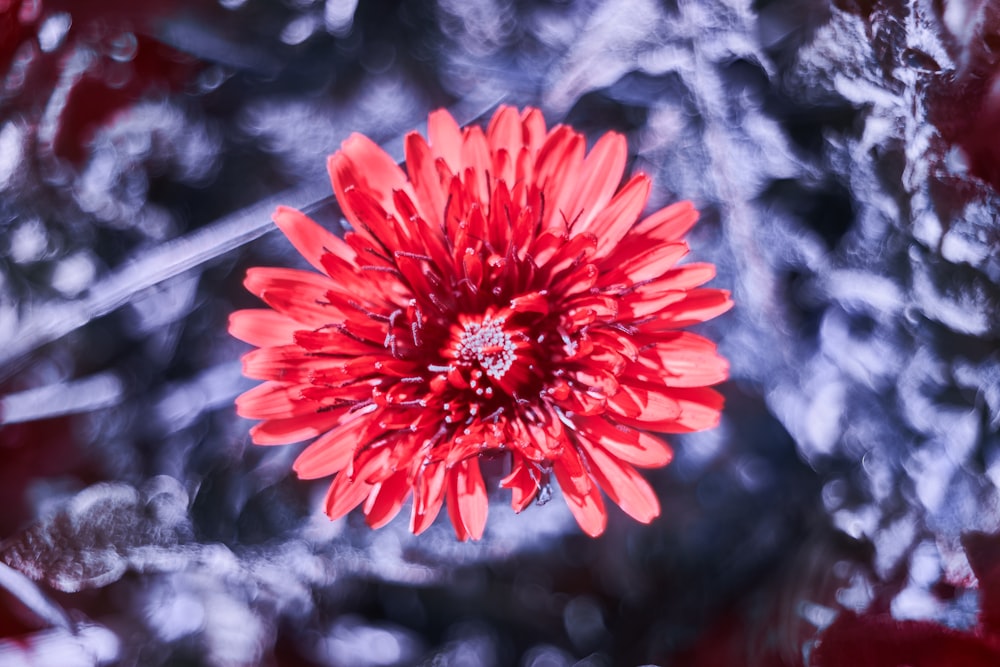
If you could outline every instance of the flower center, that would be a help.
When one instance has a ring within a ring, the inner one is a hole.
[[[491,378],[498,380],[504,376],[516,360],[516,346],[510,335],[504,329],[504,317],[494,319],[488,315],[480,322],[467,322],[457,342],[456,360],[469,364],[476,363]]]

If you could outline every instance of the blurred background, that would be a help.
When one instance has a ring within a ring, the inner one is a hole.
[[[627,665],[1000,665],[1000,239],[1000,68],[1000,8],[987,0],[426,0],[149,0],[0,0],[0,663],[5,665],[280,666],[469,665],[535,667]],[[307,208],[328,226],[340,220],[325,171],[325,157],[355,130],[398,152],[400,136],[446,106],[463,122],[481,121],[500,103],[541,106],[551,124],[568,121],[593,139],[609,129],[626,133],[634,169],[654,177],[650,209],[691,198],[703,215],[690,237],[694,257],[719,266],[713,286],[732,289],[737,308],[703,327],[733,364],[723,423],[714,431],[671,439],[678,455],[671,467],[647,474],[662,499],[663,516],[644,527],[614,508],[604,537],[587,539],[559,500],[513,515],[497,491],[483,541],[459,544],[445,519],[415,539],[402,518],[374,533],[356,516],[332,523],[320,511],[325,482],[299,482],[289,468],[300,447],[254,448],[231,401],[254,383],[241,378],[238,357],[249,349],[225,333],[230,311],[258,304],[240,285],[247,266],[303,263],[268,220],[275,202]]]

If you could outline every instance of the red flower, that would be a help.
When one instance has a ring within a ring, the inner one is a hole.
[[[414,132],[406,138],[406,172],[368,138],[353,134],[327,162],[336,196],[353,230],[342,241],[294,209],[278,208],[273,220],[319,273],[281,268],[251,268],[244,284],[272,308],[233,312],[229,331],[259,348],[243,357],[245,375],[267,381],[236,399],[239,415],[264,420],[250,431],[257,445],[285,444],[316,437],[293,464],[301,479],[335,476],[326,499],[326,513],[337,519],[361,503],[369,525],[377,528],[392,520],[412,491],[411,531],[418,534],[432,524],[444,500],[459,539],[480,538],[487,517],[487,494],[479,458],[507,453],[511,472],[499,485],[511,489],[513,509],[523,510],[554,474],[582,530],[595,537],[605,529],[606,515],[601,490],[638,521],[649,522],[660,513],[658,498],[634,467],[661,467],[672,459],[672,450],[645,430],[685,433],[717,425],[723,399],[708,386],[726,379],[728,366],[711,341],[680,329],[725,312],[732,304],[725,290],[695,289],[715,275],[712,264],[675,265],[689,250],[681,238],[698,216],[690,202],[674,204],[635,224],[650,192],[650,178],[638,174],[618,190],[628,154],[624,137],[606,133],[585,157],[585,138],[566,125],[547,130],[539,110],[502,107],[484,132],[479,126],[461,130],[445,110],[429,115],[429,142]]]

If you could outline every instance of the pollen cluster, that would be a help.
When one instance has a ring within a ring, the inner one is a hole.
[[[466,323],[458,343],[457,358],[468,363],[477,363],[487,376],[498,380],[504,376],[516,360],[516,346],[510,336],[504,329],[504,318],[493,319],[487,314],[480,323],[472,322]]]

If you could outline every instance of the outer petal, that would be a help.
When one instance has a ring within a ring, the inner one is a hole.
[[[537,496],[540,489],[539,482],[530,464],[521,457],[515,457],[515,463],[512,472],[500,482],[500,487],[512,489],[512,508],[519,513]]]
[[[400,470],[384,481],[376,484],[371,491],[365,507],[366,520],[370,527],[377,529],[389,523],[399,512],[411,488],[409,484],[407,471]]]
[[[354,252],[342,240],[328,231],[304,214],[297,210],[286,206],[278,206],[273,214],[272,219],[302,256],[317,270],[323,271],[323,266],[321,260],[323,254],[330,252],[348,261],[353,260]]]
[[[263,268],[248,269],[244,284],[249,291],[258,296],[277,311],[302,324],[304,328],[317,328],[341,318],[341,312],[326,304],[326,294],[332,286],[328,278],[311,272],[291,269]]]
[[[418,133],[410,133],[405,140],[405,149],[407,169],[412,180],[416,198],[422,217],[435,229],[440,228],[443,222],[443,216],[446,200],[446,192],[443,186],[435,163],[432,150]]]
[[[369,494],[373,486],[360,477],[352,478],[343,472],[338,474],[330,486],[325,501],[325,511],[331,520],[339,519],[359,505]]]
[[[642,523],[648,523],[660,513],[660,505],[655,493],[649,485],[634,468],[619,461],[599,447],[591,446],[585,439],[581,441],[590,462],[590,472],[610,498],[628,514]]]
[[[607,515],[598,487],[590,480],[580,462],[577,453],[573,452],[553,462],[553,469],[569,509],[580,526],[588,535],[595,537],[603,533],[606,527]]]
[[[671,340],[658,342],[642,351],[640,363],[655,371],[660,369],[662,381],[667,385],[673,387],[702,387],[720,383],[728,377],[729,365],[727,360],[716,352],[716,346],[712,341],[692,333],[684,331]]]
[[[631,179],[615,196],[607,207],[603,209],[586,231],[598,237],[597,257],[603,256],[609,253],[626,234],[633,225],[646,203],[651,186],[649,178],[643,174],[638,174]]]
[[[354,417],[349,422],[331,430],[315,440],[297,457],[293,465],[293,469],[301,479],[316,479],[329,476],[339,472],[347,467],[361,443],[364,428],[368,425],[369,419],[362,417]]]
[[[296,417],[315,413],[317,409],[314,405],[299,398],[302,387],[279,382],[265,382],[239,395],[236,400],[237,413],[243,417],[255,419],[275,419]]]
[[[690,201],[681,201],[659,210],[643,220],[633,229],[633,233],[647,236],[657,240],[669,242],[680,240],[693,226],[699,218],[699,213]]]
[[[361,134],[352,134],[342,145],[341,150],[329,157],[327,165],[334,191],[346,217],[357,231],[364,228],[363,216],[346,196],[347,191],[356,189],[370,195],[386,211],[394,211],[392,195],[394,189],[409,190],[406,176],[392,158],[376,144]]]
[[[260,423],[250,429],[251,440],[256,444],[263,445],[289,444],[313,438],[327,431],[335,426],[339,419],[339,413],[331,412],[318,412],[312,414],[283,419],[271,419]]]
[[[627,155],[627,144],[624,136],[614,132],[609,132],[600,138],[584,161],[579,186],[579,198],[571,211],[570,219],[574,221],[573,232],[590,232],[591,224],[612,198],[623,176]]]
[[[449,510],[452,509],[452,499],[454,495],[454,506],[456,510],[452,517],[454,523],[456,516],[461,521],[466,537],[477,540],[482,537],[488,512],[488,501],[484,481],[481,474],[478,458],[467,458],[453,467],[451,474],[451,485],[449,491]]]
[[[722,396],[715,390],[704,387],[696,388],[671,388],[658,392],[650,391],[649,396],[658,402],[671,407],[675,412],[675,416],[660,418],[656,411],[648,411],[636,419],[618,415],[617,422],[638,428],[667,433],[683,433],[704,430],[718,426],[724,401]]]
[[[258,347],[279,346],[294,343],[294,333],[303,326],[289,318],[271,309],[245,309],[236,311],[230,314],[228,331],[231,335],[238,339]]]
[[[452,173],[456,174],[461,172],[463,165],[461,158],[462,142],[462,136],[460,128],[448,111],[441,109],[430,113],[428,120],[428,136],[433,154],[435,159],[442,159]]]
[[[415,483],[414,494],[414,499],[411,516],[410,529],[413,534],[418,535],[427,529],[434,521],[438,514],[444,499],[447,468],[443,462],[433,462],[424,467],[418,475]]]
[[[603,418],[577,419],[581,435],[588,441],[602,448],[619,459],[637,466],[653,468],[666,466],[673,460],[673,451],[664,441],[641,430],[632,429],[620,424],[613,425]]]
[[[661,312],[657,314],[655,322],[651,323],[650,328],[657,329],[665,328],[674,329],[683,328],[709,320],[729,310],[733,305],[728,291],[724,290],[706,288],[692,290],[686,293],[685,298],[664,307]]]

